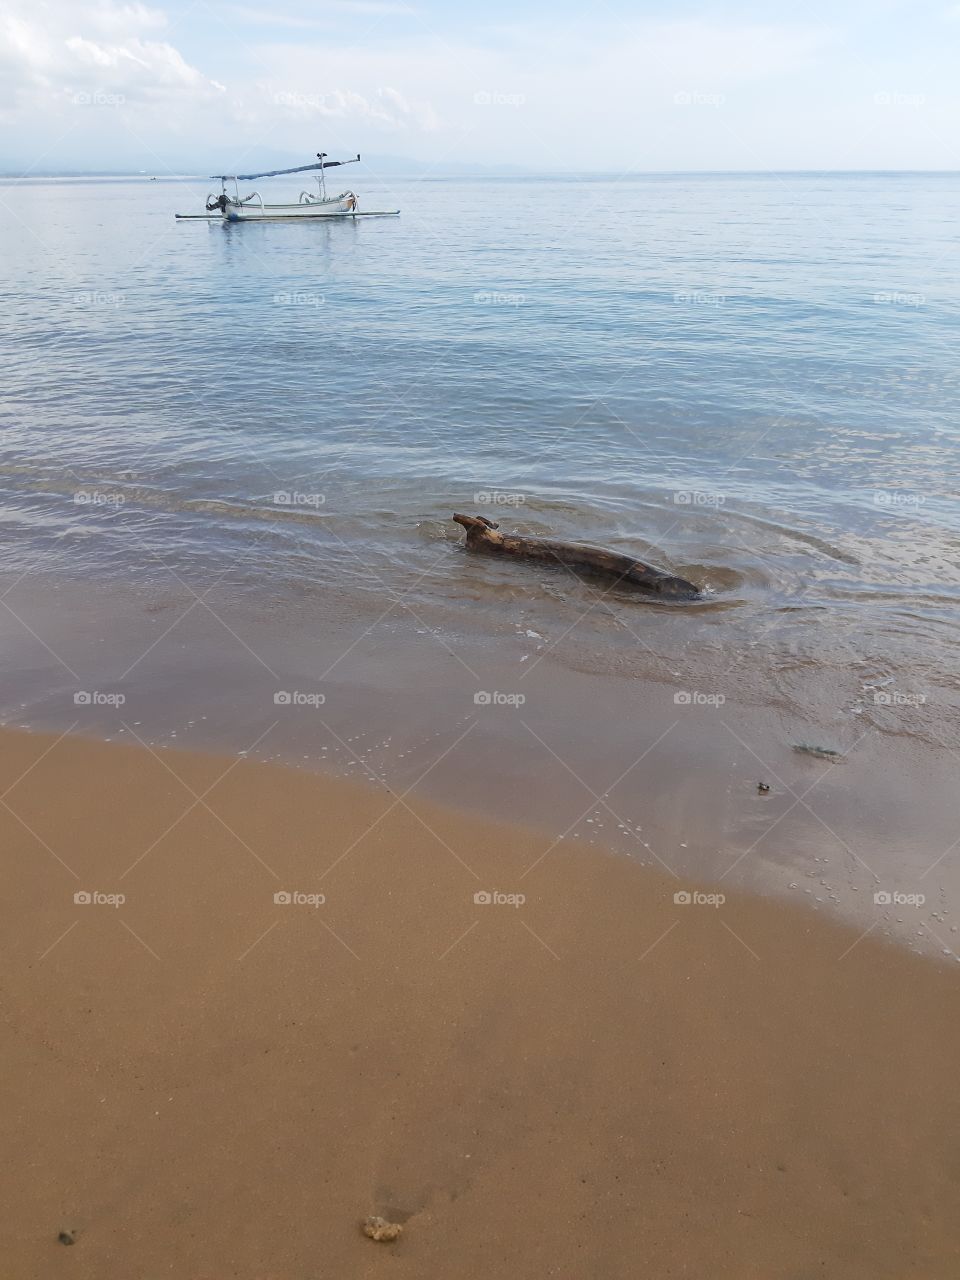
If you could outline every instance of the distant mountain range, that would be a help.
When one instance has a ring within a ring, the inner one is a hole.
[[[225,172],[233,168],[246,173],[293,167],[310,163],[313,157],[307,154],[265,149],[243,150],[232,157],[222,155],[205,160],[197,157],[168,157],[164,167],[154,169],[118,167],[79,167],[44,169],[25,163],[19,166],[13,161],[0,161],[0,177],[137,177],[208,176],[216,171]],[[362,154],[361,163],[354,172],[366,172],[373,176],[520,176],[537,172],[531,168],[506,164],[492,165],[464,162],[445,162],[433,163],[408,157],[371,154]],[[332,154],[331,159],[342,158]]]

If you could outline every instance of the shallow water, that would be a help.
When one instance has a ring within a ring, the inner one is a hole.
[[[544,730],[581,772],[597,752],[627,750],[617,717],[653,688],[664,706],[706,716],[689,746],[724,737],[710,713],[726,708],[747,738],[786,753],[800,740],[848,752],[874,746],[895,773],[901,744],[926,754],[918,776],[934,777],[960,745],[957,623],[960,618],[958,268],[955,244],[959,175],[739,175],[382,183],[366,174],[354,178],[364,208],[402,207],[401,218],[326,225],[175,224],[172,213],[199,208],[207,183],[11,181],[0,185],[5,244],[0,275],[5,322],[0,503],[6,719],[20,723],[67,723],[67,695],[93,680],[133,693],[156,741],[207,714],[210,740],[232,746],[258,716],[238,709],[249,664],[276,688],[285,672],[325,686],[358,664],[342,736],[371,731],[379,698],[415,693],[451,732],[483,681],[495,692],[538,686]],[[465,555],[453,510],[484,513],[515,529],[626,549],[698,582],[706,596],[697,605],[658,605],[560,573]],[[491,784],[481,795],[456,794],[530,815],[492,761],[511,736],[500,718],[480,772]],[[194,619],[215,607],[222,643],[186,642],[177,618],[192,605]],[[407,707],[392,736],[414,751],[418,713]],[[289,729],[284,751],[310,758],[313,744]],[[591,747],[580,741],[592,707]],[[595,692],[570,693],[581,676]],[[913,792],[902,806],[929,807]]]

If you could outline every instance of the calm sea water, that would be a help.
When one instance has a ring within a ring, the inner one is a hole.
[[[4,245],[0,278],[5,326],[0,493],[4,534],[0,565],[11,572],[146,584],[180,577],[278,607],[307,595],[326,610],[377,610],[393,591],[452,634],[511,628],[519,616],[516,574],[485,563],[464,569],[450,512],[494,508],[506,525],[630,549],[685,572],[709,589],[715,605],[684,621],[606,599],[566,647],[579,662],[655,674],[658,659],[695,640],[726,669],[765,632],[784,695],[796,664],[854,663],[869,680],[897,680],[907,694],[955,686],[960,570],[958,321],[960,176],[778,175],[770,176],[655,176],[615,180],[356,181],[364,208],[402,207],[402,217],[329,226],[175,224],[174,211],[196,212],[208,183],[8,181],[1,189]],[[593,599],[579,583],[540,577],[523,581],[523,602],[539,595],[541,629],[562,628]],[[622,635],[596,637],[598,617]]]
[[[401,207],[401,217],[334,224],[227,226],[173,221],[201,207],[207,182],[23,181],[0,184],[3,357],[0,487],[4,715],[15,722],[66,721],[68,693],[95,680],[133,695],[155,681],[154,711],[189,692],[195,718],[228,723],[241,695],[233,664],[248,662],[275,688],[284,671],[328,684],[352,668],[351,713],[418,690],[424,719],[409,700],[378,737],[378,747],[403,725],[427,738],[443,702],[473,712],[473,690],[539,688],[554,750],[573,752],[598,706],[575,770],[646,721],[634,707],[640,689],[661,688],[666,709],[726,706],[739,737],[750,714],[768,715],[764,753],[810,739],[842,751],[900,742],[947,754],[958,748],[960,557],[959,176],[862,174],[384,181],[353,177],[364,209]],[[706,601],[685,607],[643,603],[563,575],[465,556],[453,510],[492,514],[508,527],[631,550],[702,584]],[[217,639],[188,638],[207,609],[223,624]],[[689,750],[715,732],[706,712]],[[881,825],[882,794],[863,810]]]

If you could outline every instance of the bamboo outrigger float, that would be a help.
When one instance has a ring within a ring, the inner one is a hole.
[[[347,190],[336,196],[327,196],[324,173],[326,169],[359,162],[360,154],[351,160],[335,161],[327,159],[327,153],[317,153],[317,163],[292,168],[249,175],[213,175],[222,186],[219,195],[208,193],[204,214],[175,214],[176,220],[198,220],[234,223],[247,221],[312,220],[327,218],[345,218],[397,216],[400,210],[360,210],[358,198],[352,191]],[[317,177],[318,189],[317,194],[302,190],[296,203],[266,204],[258,190],[241,197],[238,183],[309,171],[319,171]],[[233,193],[228,195],[227,182],[233,182]]]
[[[599,548],[549,539],[499,533],[499,525],[484,518],[453,513],[453,520],[466,529],[466,549],[487,554],[500,555],[566,568],[577,574],[602,577],[613,585],[636,589],[675,600],[695,600],[701,598],[701,592],[693,583],[641,562],[629,556]]]

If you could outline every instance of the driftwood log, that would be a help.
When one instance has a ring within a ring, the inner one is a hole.
[[[599,548],[538,537],[529,537],[499,532],[499,526],[483,517],[469,516],[455,513],[452,519],[466,529],[466,549],[486,554],[501,555],[563,567],[579,574],[602,577],[614,584],[677,600],[699,599],[700,591],[693,583],[625,555]]]

